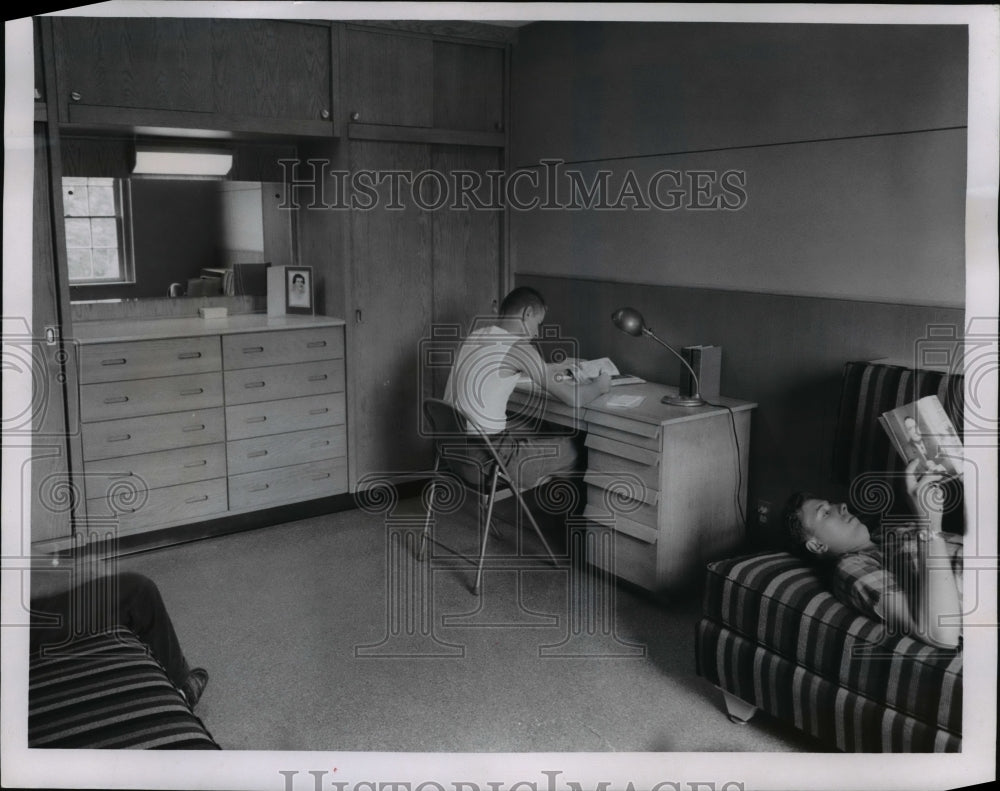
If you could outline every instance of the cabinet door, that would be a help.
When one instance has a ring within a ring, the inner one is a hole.
[[[421,383],[419,361],[421,340],[427,337],[432,316],[431,214],[415,207],[407,189],[401,197],[404,210],[390,209],[389,181],[379,186],[376,207],[351,211],[351,302],[349,320],[354,322],[348,381],[352,389],[352,437],[358,478],[370,474],[391,475],[432,466],[431,444],[418,436],[418,417],[423,397],[429,394],[429,383]],[[352,141],[349,162],[354,173],[362,169],[422,171],[430,166],[429,148],[423,145]]]
[[[244,19],[218,19],[212,21],[212,45],[215,109],[217,113],[263,119],[330,121],[332,132],[331,51],[331,27],[326,24]]]
[[[72,533],[71,516],[72,498],[65,495],[72,490],[69,477],[69,454],[65,396],[66,367],[75,363],[60,341],[49,344],[45,338],[45,327],[60,328],[58,304],[60,297],[51,233],[51,200],[47,143],[43,125],[37,125],[35,136],[34,198],[33,209],[33,269],[32,324],[30,331],[26,322],[18,322],[15,316],[5,317],[4,371],[30,384],[28,409],[20,413],[26,420],[4,421],[5,437],[26,439],[30,431],[32,448],[30,499],[31,540],[35,542],[68,537]],[[8,339],[8,322],[15,331],[15,337]],[[27,502],[23,502],[22,514],[28,520]],[[16,334],[22,327],[24,332],[19,339]],[[82,485],[77,494],[82,500]]]
[[[488,207],[498,203],[498,196],[491,196],[488,172],[499,169],[499,154],[494,148],[435,146],[432,153],[432,166],[435,171],[451,175],[452,182],[459,177],[458,172],[467,173],[470,187],[478,179],[480,185],[458,204],[459,208],[447,207],[432,213],[433,242],[432,261],[434,290],[433,297],[433,317],[436,338],[452,337],[451,328],[456,329],[455,338],[464,337],[472,328],[477,319],[489,319],[497,314],[500,284],[500,244],[501,210],[491,208],[477,208],[473,199]],[[431,374],[433,391],[436,396],[443,394],[448,369],[434,366]]]
[[[433,125],[433,41],[427,38],[382,33],[348,28],[346,72],[349,99],[347,109],[350,121],[366,124],[429,127]]]
[[[209,20],[160,18],[100,18],[65,17],[53,19],[60,112],[60,119],[72,122],[72,107],[77,105],[124,108],[206,112],[213,110],[211,24]]]
[[[433,125],[439,128],[482,131],[501,131],[503,127],[504,91],[504,52],[503,48],[436,41],[434,45],[434,104]]]

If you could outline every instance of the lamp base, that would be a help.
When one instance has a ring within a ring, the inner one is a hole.
[[[707,402],[698,395],[692,396],[662,396],[661,403],[674,406],[685,407],[696,407],[706,405]]]

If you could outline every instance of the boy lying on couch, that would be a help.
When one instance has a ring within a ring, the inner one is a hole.
[[[941,531],[943,497],[939,485],[940,475],[930,473],[917,478],[918,459],[906,467],[906,487],[915,515],[915,523],[890,527],[875,541],[862,521],[848,511],[846,504],[834,504],[805,492],[792,495],[785,508],[785,525],[791,551],[819,563],[827,573],[832,592],[842,602],[885,623],[890,632],[903,633],[937,647],[954,648],[959,645],[961,628],[956,621],[961,609],[959,592],[962,558],[962,538]]]

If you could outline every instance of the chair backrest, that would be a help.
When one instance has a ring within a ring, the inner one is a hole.
[[[495,453],[486,436],[453,404],[438,398],[426,398],[423,403],[423,411],[433,439],[441,467],[455,474],[468,485],[481,491],[495,460]],[[467,445],[470,439],[481,439],[483,451],[490,456],[485,458],[484,453],[474,454]]]

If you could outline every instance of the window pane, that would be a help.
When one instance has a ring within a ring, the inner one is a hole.
[[[93,269],[94,277],[106,279],[119,279],[119,261],[117,249],[109,248],[93,248]]]
[[[66,218],[65,223],[67,248],[89,248],[91,245],[91,222],[89,218]]]
[[[88,189],[85,185],[66,185],[64,180],[63,191],[64,216],[87,216],[89,213]]]
[[[92,243],[94,247],[109,247],[116,248],[118,243],[117,224],[115,218],[102,218],[96,217],[91,219],[91,223]]]
[[[90,212],[91,216],[97,216],[114,217],[116,213],[115,210],[114,189],[112,187],[92,186],[89,189],[89,194]]]
[[[68,256],[68,268],[70,280],[85,279],[90,279],[92,276],[92,261],[90,248],[71,248],[67,250]]]

